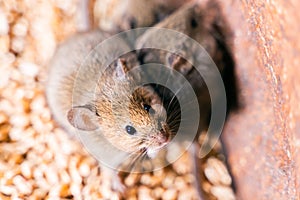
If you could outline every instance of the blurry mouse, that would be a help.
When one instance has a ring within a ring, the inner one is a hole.
[[[167,38],[157,38],[159,37],[155,30],[146,31],[143,35],[139,37],[135,47],[142,50],[138,50],[138,58],[141,64],[152,63],[161,63],[183,74],[192,86],[198,99],[201,113],[200,128],[199,133],[207,128],[209,122],[211,102],[208,89],[201,75],[188,60],[193,61],[198,60],[201,65],[200,66],[204,73],[206,68],[209,68],[212,63],[210,59],[212,59],[218,68],[219,72],[222,74],[224,70],[224,60],[227,59],[223,53],[224,49],[219,46],[229,40],[222,34],[227,31],[224,20],[221,16],[219,7],[215,0],[205,3],[200,1],[196,2],[191,2],[184,5],[162,21],[153,27],[175,30],[188,36],[193,39],[188,41],[183,38],[168,38],[164,35]],[[158,46],[164,42],[177,53],[173,53],[162,50],[147,48],[143,48],[149,44]],[[198,51],[196,43],[198,43],[203,47],[203,51]],[[202,56],[205,49],[209,56]],[[195,43],[190,42],[194,40]]]
[[[115,0],[113,1],[97,1],[95,6],[94,11],[95,16],[98,27],[105,31],[116,32],[123,31],[135,28],[152,26],[165,18],[173,12],[184,4],[192,0]]]

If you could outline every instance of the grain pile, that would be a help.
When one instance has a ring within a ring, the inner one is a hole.
[[[119,195],[108,188],[99,170],[97,162],[85,150],[75,138],[71,139],[53,120],[45,98],[44,87],[47,76],[47,64],[53,54],[58,43],[62,41],[67,37],[76,32],[77,0],[64,1],[54,0],[50,1],[20,0],[0,1],[0,136],[0,199],[100,199],[104,193],[111,195],[111,199],[120,199]],[[153,173],[141,174],[123,174],[122,179],[127,187],[126,199],[196,199],[197,193],[194,187],[195,177],[192,173],[192,159],[185,155],[171,166]],[[214,154],[203,165],[203,174],[207,177],[202,186],[203,190],[208,193],[209,199],[234,199],[231,187],[231,179],[223,162],[222,156],[219,152],[221,148],[217,146]]]

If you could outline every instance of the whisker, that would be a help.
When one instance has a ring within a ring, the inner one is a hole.
[[[169,118],[173,116],[179,116],[177,115],[181,116],[179,114],[182,112],[179,110],[175,110],[177,111],[171,111],[173,112],[169,113]]]
[[[169,106],[168,104],[167,110],[169,110],[169,107],[172,102],[175,98],[176,96],[182,89],[185,85],[183,84],[175,93],[170,101]]]
[[[131,171],[131,172],[135,170],[135,166],[139,163],[137,162],[141,156],[141,153],[135,153],[134,157],[131,159],[130,160],[129,166]]]
[[[179,126],[181,124],[181,120],[177,120],[177,121],[172,122],[168,124],[170,126],[168,127]]]

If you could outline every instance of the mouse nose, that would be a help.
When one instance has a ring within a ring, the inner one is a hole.
[[[160,146],[167,143],[168,141],[168,137],[165,133],[160,131],[159,133],[158,131],[158,133],[151,136],[151,137],[155,142],[156,140],[156,143]]]
[[[166,132],[164,128],[162,128],[159,133],[161,143],[165,143],[168,142],[169,138],[169,136],[167,132]]]
[[[166,132],[164,128],[160,128],[162,129],[157,130],[150,135],[151,140],[155,143],[159,145],[161,145],[168,142],[169,138],[169,136],[167,132]]]

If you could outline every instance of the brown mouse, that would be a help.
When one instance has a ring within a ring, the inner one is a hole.
[[[129,153],[152,152],[166,144],[169,139],[169,128],[165,121],[166,117],[164,112],[161,107],[162,103],[159,97],[151,87],[147,86],[143,86],[137,87],[133,79],[133,75],[126,76],[126,73],[129,69],[124,58],[118,59],[117,63],[106,70],[98,82],[96,87],[94,100],[85,104],[77,106],[72,106],[68,112],[67,117],[71,125],[78,129],[86,131],[94,131],[99,130],[99,134],[101,134],[111,143],[119,149]]]
[[[108,37],[109,35],[98,30],[87,33],[75,35],[61,45],[57,50],[50,64],[49,73],[49,77],[47,85],[47,97],[49,106],[57,122],[61,125],[72,135],[79,131],[80,137],[87,140],[87,143],[96,141],[95,151],[103,154],[107,151],[111,153],[107,145],[111,144],[117,151],[134,158],[144,159],[146,157],[151,158],[156,156],[157,152],[169,142],[173,133],[171,129],[166,122],[166,113],[161,100],[151,86],[140,86],[136,85],[136,80],[140,78],[139,74],[129,73],[129,70],[138,64],[133,55],[129,54],[115,60],[105,69],[106,66],[103,55],[98,51],[96,46]],[[121,48],[130,51],[126,43],[119,38],[112,47],[108,47],[107,56],[111,57],[116,56]],[[121,192],[124,188],[119,179],[112,171],[105,167],[102,167],[103,171],[112,174],[112,188]],[[116,167],[122,163],[123,159],[112,158],[113,162]],[[105,161],[102,160],[105,166]]]

